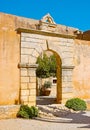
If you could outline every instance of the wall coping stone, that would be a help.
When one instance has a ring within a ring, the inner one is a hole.
[[[44,30],[45,31],[41,30],[30,29],[24,28],[18,28],[15,30],[19,33],[23,32],[27,33],[31,33],[43,35],[57,37],[59,37],[71,39],[75,39],[76,37],[76,35],[64,34],[59,33],[51,32]]]

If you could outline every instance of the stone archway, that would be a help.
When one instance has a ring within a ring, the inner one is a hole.
[[[40,51],[40,46],[39,46],[37,51],[37,48],[34,48],[35,45],[31,45],[34,46],[30,49],[28,49],[28,47],[30,43],[26,44],[25,45],[22,41],[21,46],[21,64],[20,62],[19,66],[21,69],[21,103],[32,105],[33,103],[35,106],[36,102],[35,103],[36,99],[36,91],[35,93],[36,89],[36,73],[35,73],[37,66],[35,63],[36,63],[36,60],[40,53],[42,53],[47,50],[48,51],[50,51],[55,55],[57,64],[57,76],[56,74],[57,80],[56,94],[56,99],[57,103],[61,103],[62,99],[62,76],[61,78],[62,72],[61,66],[62,62],[61,64],[61,59],[57,52],[56,52],[53,50],[49,49],[49,47],[47,43],[47,40],[46,43],[46,47],[43,48],[43,50],[41,46],[41,52]],[[30,57],[31,59],[34,63],[34,64],[29,62],[32,62],[30,61],[29,61]],[[29,53],[28,55],[28,51],[30,51]]]
[[[61,103],[62,101],[62,64],[61,59],[57,52],[56,52],[53,50],[49,49],[48,42],[49,41],[46,41],[47,45],[47,50],[44,51],[43,54],[40,55],[46,54],[47,56],[48,57],[52,55],[54,55],[56,59],[56,78],[55,77],[43,78],[37,78],[37,84],[36,88],[37,92],[37,105],[44,105],[56,103]],[[51,92],[50,95],[46,96],[45,96],[43,92],[39,90],[42,90],[42,86],[44,85],[45,81],[50,81],[52,84]],[[57,79],[56,80],[56,84],[53,83],[53,79]]]
[[[69,98],[73,97],[73,92],[72,79],[73,63],[73,42],[74,44],[73,39],[68,39],[60,37],[60,36],[53,33],[44,32],[40,31],[33,30],[19,29],[19,30],[21,33],[21,63],[19,64],[21,75],[20,74],[21,80],[21,99],[22,103],[31,105],[35,105],[36,103],[36,76],[35,72],[37,65],[35,64],[38,56],[43,52],[43,51],[48,50],[54,53],[57,59],[57,79],[58,77],[57,84],[57,103],[63,103]]]
[[[56,93],[56,101],[57,103],[61,103],[62,99],[62,64],[61,59],[57,52],[55,52],[55,51],[48,48],[48,51],[54,52],[52,53],[54,54],[56,58],[57,70],[56,74],[57,80]]]

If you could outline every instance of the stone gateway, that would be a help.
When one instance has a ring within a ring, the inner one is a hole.
[[[20,104],[27,104],[31,106],[36,105],[36,73],[37,63],[36,65],[37,57],[45,51],[49,51],[53,53],[55,55],[57,63],[57,74],[56,99],[57,103],[65,103],[66,100],[74,97],[78,97],[83,99],[88,103],[90,100],[90,45],[90,31],[83,32],[76,28],[74,28],[57,24],[55,22],[52,17],[48,14],[44,16],[41,20],[36,20],[20,17],[2,13],[0,13],[0,100],[0,106],[6,106],[11,107],[12,104],[14,107]],[[5,108],[0,108],[3,109]]]

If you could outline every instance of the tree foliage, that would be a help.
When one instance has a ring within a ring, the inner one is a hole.
[[[40,55],[37,59],[37,62],[36,63],[38,64],[38,68],[36,69],[36,73],[37,77],[42,78],[46,78],[52,76],[56,76],[56,59],[54,55],[52,55],[49,57],[45,54],[43,54],[43,57],[40,57]]]

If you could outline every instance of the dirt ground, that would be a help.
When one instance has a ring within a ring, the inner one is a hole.
[[[72,113],[70,114],[65,117],[60,118],[52,120],[38,119],[12,119],[0,120],[0,130],[90,130],[90,111],[86,111],[88,112]]]

